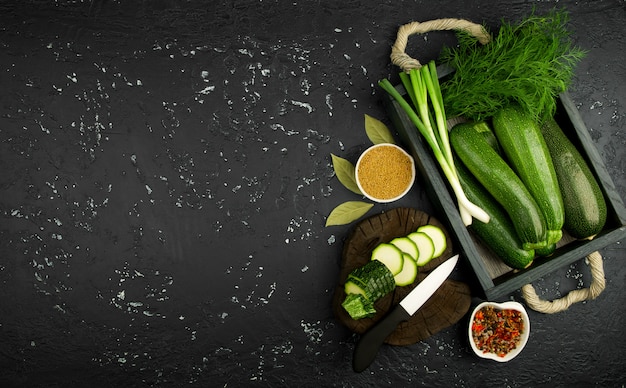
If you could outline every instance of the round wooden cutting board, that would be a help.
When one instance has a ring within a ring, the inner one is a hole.
[[[339,280],[333,299],[333,310],[338,319],[352,331],[361,334],[386,315],[389,310],[396,305],[423,279],[437,266],[452,256],[453,249],[450,236],[444,226],[438,220],[423,212],[410,208],[395,208],[388,211],[368,218],[357,224],[345,242],[342,256]],[[353,320],[341,305],[345,297],[344,284],[349,273],[356,268],[364,265],[370,260],[371,252],[378,244],[391,241],[393,238],[405,236],[426,224],[432,224],[441,228],[446,234],[448,242],[446,251],[440,256],[421,268],[415,283],[409,286],[399,287],[375,303],[377,312],[374,317]],[[385,342],[392,345],[409,345],[425,339],[460,320],[468,312],[471,301],[471,293],[468,285],[448,278],[431,297],[408,321],[401,323]]]

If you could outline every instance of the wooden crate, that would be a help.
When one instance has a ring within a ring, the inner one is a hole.
[[[444,215],[457,250],[468,260],[484,292],[484,297],[489,300],[495,300],[510,294],[524,285],[532,282],[560,268],[568,265],[626,237],[626,209],[608,173],[601,157],[591,139],[588,131],[568,93],[564,93],[559,96],[556,118],[562,129],[586,159],[602,188],[608,207],[607,221],[603,230],[592,240],[575,240],[565,233],[554,254],[546,258],[537,258],[529,268],[522,270],[514,270],[506,265],[469,232],[459,216],[455,198],[430,149],[399,104],[386,94],[383,102],[391,120],[400,137],[402,143],[415,159],[419,177],[416,183],[423,185],[429,198],[440,214]],[[441,78],[450,72],[448,68],[442,66],[438,71]],[[403,87],[398,86],[397,90],[405,94]]]

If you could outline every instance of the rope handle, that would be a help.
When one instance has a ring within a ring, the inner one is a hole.
[[[463,19],[445,18],[423,22],[412,22],[401,26],[398,31],[396,40],[392,47],[391,55],[390,55],[392,63],[400,67],[403,71],[408,73],[413,68],[418,69],[422,67],[421,63],[407,54],[405,52],[409,36],[415,34],[423,34],[431,31],[450,30],[460,30],[465,31],[473,36],[483,45],[489,42],[492,38],[483,26]]]
[[[463,19],[445,18],[422,22],[412,22],[401,26],[398,31],[396,40],[392,47],[391,56],[391,61],[407,73],[412,69],[418,69],[423,66],[418,60],[411,57],[405,52],[409,36],[415,34],[423,34],[431,31],[450,30],[462,30],[476,38],[478,42],[484,45],[491,41],[491,36],[483,26]],[[532,284],[526,284],[521,289],[523,297],[530,308],[539,312],[552,314],[566,310],[573,304],[587,300],[595,299],[605,288],[605,282],[602,256],[596,251],[587,256],[592,276],[590,287],[571,291],[563,298],[547,301],[539,298]]]
[[[549,314],[556,313],[566,310],[573,304],[594,299],[605,289],[605,281],[603,265],[603,259],[600,253],[596,251],[586,257],[588,263],[590,267],[592,278],[589,288],[577,289],[570,292],[562,298],[549,301],[544,300],[539,298],[532,284],[527,284],[522,287],[522,294],[528,306],[536,311]]]

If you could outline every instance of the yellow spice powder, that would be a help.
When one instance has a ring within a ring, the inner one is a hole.
[[[370,150],[362,158],[357,171],[358,177],[363,190],[372,197],[383,200],[391,199],[403,193],[411,182],[412,174],[412,160],[400,150],[392,146],[380,146]]]

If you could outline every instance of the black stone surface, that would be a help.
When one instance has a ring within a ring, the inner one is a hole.
[[[455,16],[496,27],[501,19],[516,20],[536,7],[540,13],[557,6],[569,9],[574,40],[589,52],[578,68],[570,91],[622,197],[626,199],[625,6],[624,0],[574,1],[320,1],[247,0],[223,1],[24,1],[0,1],[0,382],[3,387],[177,387],[304,386],[371,387],[398,386],[487,387],[624,386],[626,351],[626,285],[625,252],[621,242],[603,249],[607,286],[599,298],[552,316],[530,311],[533,333],[525,351],[507,365],[481,360],[470,354],[463,322],[413,346],[383,348],[371,368],[357,375],[350,368],[355,337],[332,316],[331,303],[343,241],[351,226],[323,227],[327,214],[340,202],[357,199],[334,178],[329,153],[353,160],[369,143],[363,129],[364,113],[385,120],[377,80],[397,75],[388,57],[398,26],[408,22]],[[534,283],[542,297],[552,299],[589,283],[589,271],[583,260]],[[453,33],[432,33],[411,39],[408,51],[423,61],[435,59],[443,44],[455,44]],[[376,205],[372,212],[403,206],[432,209],[420,187],[395,205]],[[461,264],[454,275],[472,283],[472,273]],[[522,300],[518,292],[509,299]]]

